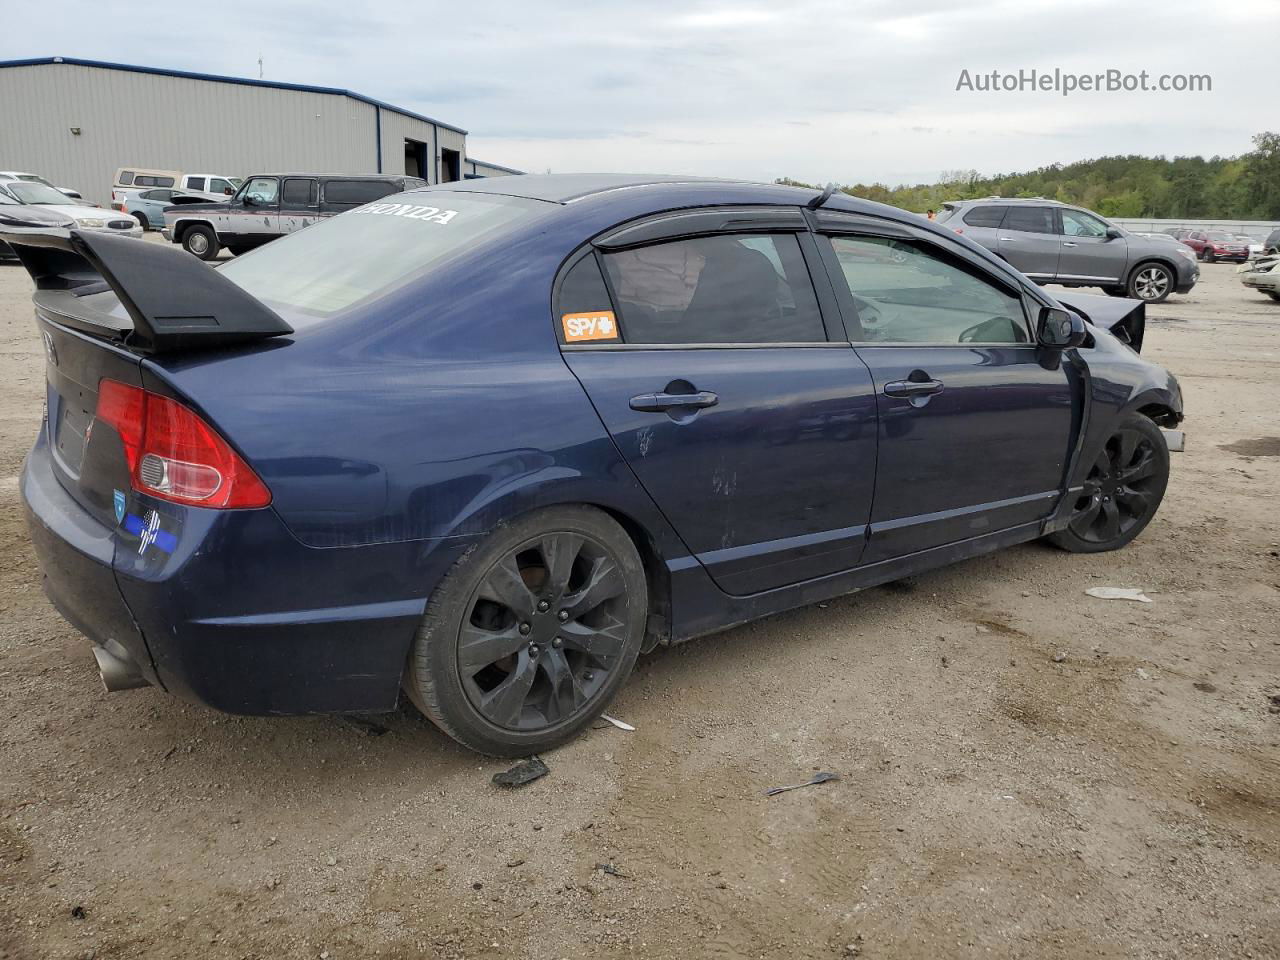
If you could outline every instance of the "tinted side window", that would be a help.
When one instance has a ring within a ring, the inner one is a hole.
[[[937,249],[919,242],[875,237],[835,237],[830,240],[854,300],[862,330],[861,343],[1030,343],[1021,298],[958,262],[948,259]]]
[[[167,202],[172,199],[173,191],[166,189],[156,189],[142,192],[139,196],[143,199],[151,201],[163,201]]]
[[[987,227],[994,228],[999,227],[1004,219],[1007,208],[993,205],[975,207],[966,212],[962,218],[964,223],[976,227]]]
[[[139,175],[134,179],[135,186],[172,187],[174,184],[174,178],[161,176]]]
[[[796,237],[790,234],[737,236],[723,235],[677,241],[609,254],[603,258],[617,302],[624,341],[631,343],[728,343],[822,342],[826,338],[813,287]]]
[[[119,181],[120,185],[132,185],[134,181],[134,173],[131,171],[124,171],[120,174]]]
[[[324,189],[325,203],[358,205],[373,201],[398,191],[396,187],[384,181],[361,181],[334,180],[326,182]]]
[[[1001,228],[1008,231],[1017,231],[1034,233],[1053,234],[1058,233],[1055,221],[1054,212],[1051,208],[1014,206],[1008,208]]]
[[[282,203],[287,207],[305,207],[315,205],[317,196],[317,184],[315,180],[305,179],[285,179],[282,195]]]
[[[189,177],[187,180],[187,189],[198,191],[204,191],[205,189],[206,178],[202,177]]]
[[[557,301],[558,331],[562,342],[594,341],[617,342],[620,337],[609,293],[595,256],[589,253],[573,266],[562,278]]]

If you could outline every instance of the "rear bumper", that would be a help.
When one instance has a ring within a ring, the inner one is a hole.
[[[60,614],[95,643],[117,642],[136,661],[145,679],[184,699],[238,714],[282,714],[393,710],[404,664],[424,608],[426,592],[465,550],[471,538],[369,545],[356,548],[311,548],[296,541],[272,509],[230,511],[184,508],[129,493],[129,514],[156,512],[165,537],[143,541],[122,527],[108,529],[79,506],[56,477],[43,433],[23,467],[21,493],[49,597]]]

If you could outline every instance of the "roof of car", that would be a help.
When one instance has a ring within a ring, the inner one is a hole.
[[[259,171],[250,174],[243,179],[251,179],[255,177],[276,177],[287,178],[291,177],[325,179],[364,180],[375,180],[379,181],[394,180],[422,180],[422,178],[413,175],[388,173],[382,174],[356,174],[334,173],[298,172]]]
[[[770,186],[763,184],[753,184],[727,179],[672,175],[575,173],[526,175],[457,181],[436,186],[451,190],[500,194],[561,203],[565,203],[609,191],[650,186],[695,183],[720,183],[741,186]]]
[[[1060,201],[1042,197],[1008,197],[990,196],[981,198],[973,198],[946,202],[944,206],[956,207],[967,204],[975,204],[979,203],[986,204],[1028,204],[1065,206],[1072,206]]]

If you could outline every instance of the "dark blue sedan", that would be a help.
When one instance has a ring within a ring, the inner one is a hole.
[[[791,187],[657,177],[527,176],[449,184],[392,196],[280,240],[216,269],[175,249],[89,233],[9,230],[3,234],[36,279],[35,309],[46,352],[48,417],[22,472],[21,490],[51,602],[91,639],[109,689],[148,684],[225,711],[254,714],[392,710],[402,689],[441,729],[483,753],[520,756],[564,742],[602,712],[643,651],[1040,537],[1076,553],[1120,548],[1146,527],[1163,497],[1170,464],[1165,434],[1183,415],[1175,378],[1142,358],[1143,304],[1081,295],[1058,301],[967,239],[894,208]]]

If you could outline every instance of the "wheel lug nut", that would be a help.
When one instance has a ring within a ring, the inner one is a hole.
[[[567,610],[560,610],[558,613],[558,618],[560,622],[566,622],[569,618],[569,614]]]
[[[527,636],[531,631],[531,625],[528,623],[521,623],[518,629],[520,634]]]
[[[552,647],[559,650],[563,645],[563,641],[561,637],[556,637],[552,642]]]
[[[583,680],[590,683],[594,678],[594,673],[590,671],[583,674]]]
[[[531,644],[529,647],[529,653],[530,657],[536,658],[540,652],[540,648],[535,644]]]
[[[545,600],[542,600],[537,603],[537,610],[540,612],[547,612],[550,606],[549,602]]]

